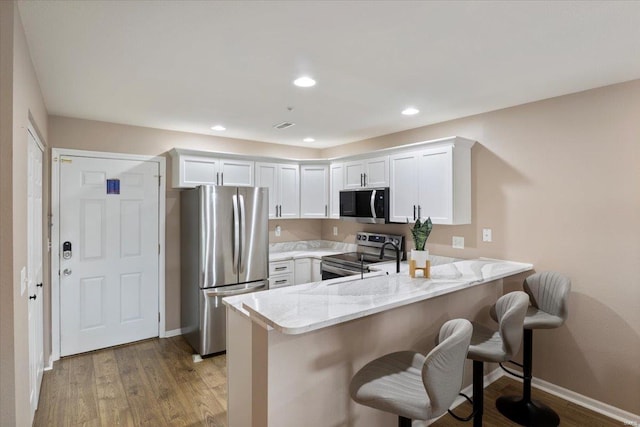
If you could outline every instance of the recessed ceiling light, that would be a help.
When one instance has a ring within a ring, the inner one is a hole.
[[[293,83],[297,86],[300,87],[311,87],[315,85],[316,81],[313,79],[309,77],[305,76],[297,78]]]
[[[409,107],[405,109],[402,112],[403,115],[414,115],[420,112],[419,111],[419,110],[413,107]]]
[[[314,142],[315,140],[315,139],[311,137],[307,137],[302,140],[305,142]]]
[[[220,125],[216,125],[211,127],[211,129],[215,131],[224,131],[227,129],[224,126]]]

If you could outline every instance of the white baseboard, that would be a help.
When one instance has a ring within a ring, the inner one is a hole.
[[[180,328],[177,329],[165,331],[164,336],[161,338],[166,338],[182,335],[182,329]]]
[[[640,416],[597,400],[580,394],[540,379],[534,377],[532,380],[532,386],[549,393],[603,415],[621,422],[626,425],[640,426]]]
[[[640,416],[597,400],[580,394],[548,382],[534,377],[532,380],[532,386],[551,394],[595,412],[621,422],[623,425],[636,427],[640,426]],[[504,373],[500,368],[496,368],[495,370],[484,376],[484,387],[486,387],[503,376],[506,376],[522,383],[522,379],[513,377]],[[454,409],[467,400],[461,396],[458,396],[452,405],[450,409]],[[460,391],[472,398],[472,385],[470,385]],[[423,425],[429,425],[437,421],[439,417]],[[442,416],[448,416],[447,413]]]

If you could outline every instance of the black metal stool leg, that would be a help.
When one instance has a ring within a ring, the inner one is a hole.
[[[501,414],[520,425],[535,427],[555,427],[559,425],[559,416],[549,407],[541,403],[531,399],[532,359],[533,331],[530,329],[524,329],[523,346],[523,396],[505,396],[501,397],[496,400],[496,407]]]
[[[473,419],[473,423],[474,427],[482,427],[483,407],[483,362],[474,360],[473,363],[473,412],[474,416]]]
[[[400,416],[399,415],[398,422],[398,427],[411,427],[412,423],[412,421],[411,419]]]

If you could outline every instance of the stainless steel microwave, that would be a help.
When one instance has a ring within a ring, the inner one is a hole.
[[[352,220],[363,223],[389,223],[389,187],[377,188],[340,191],[340,219]]]

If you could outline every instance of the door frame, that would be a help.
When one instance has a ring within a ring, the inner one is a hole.
[[[60,359],[60,279],[59,275],[60,261],[60,240],[59,236],[60,218],[60,194],[59,190],[60,176],[59,158],[64,155],[69,156],[123,160],[149,161],[158,163],[160,176],[158,216],[158,239],[160,246],[158,273],[158,309],[160,314],[159,325],[159,337],[164,338],[166,334],[165,295],[165,255],[166,187],[166,158],[162,156],[150,156],[121,153],[90,151],[71,149],[53,148],[51,159],[51,250],[50,254],[51,276],[51,341],[52,345],[51,360],[55,361]]]

